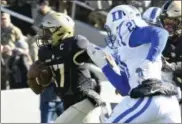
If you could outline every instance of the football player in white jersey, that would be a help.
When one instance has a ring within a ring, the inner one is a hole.
[[[162,27],[163,27],[161,22],[160,20],[160,16],[162,9],[158,7],[149,7],[142,15],[142,17],[148,24],[157,26]],[[173,64],[168,63],[163,57],[163,61],[162,76],[162,80],[165,82],[174,83],[173,79],[173,75],[174,69],[172,69]],[[179,86],[178,89],[178,93],[177,97],[180,102],[181,99],[181,91]]]
[[[161,58],[161,54],[166,44],[169,35],[167,31],[159,27],[151,26],[147,24],[143,19],[142,21],[141,15],[138,10],[134,7],[129,5],[120,5],[115,7],[108,13],[105,25],[110,39],[109,47],[117,51],[115,58],[119,66],[116,65],[111,55],[103,50],[95,47],[91,45],[86,49],[93,62],[99,66],[102,70],[108,79],[121,95],[125,96],[121,102],[114,108],[113,112],[110,117],[106,122],[109,123],[181,123],[181,116],[180,109],[177,98],[174,96],[177,94],[175,86],[170,83],[161,83],[161,69],[162,65]]]

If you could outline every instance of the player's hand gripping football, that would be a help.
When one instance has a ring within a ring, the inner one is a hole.
[[[46,65],[39,61],[35,61],[31,66],[28,72],[27,76],[28,80],[28,84],[31,89],[37,94],[40,94],[45,88],[45,87],[49,86],[49,85],[51,82],[52,77],[52,73],[49,67],[46,66]]]

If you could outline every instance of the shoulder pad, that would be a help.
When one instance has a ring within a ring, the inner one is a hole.
[[[81,35],[77,35],[76,40],[77,38],[77,46],[82,49],[86,49],[89,43],[89,41],[86,37]]]

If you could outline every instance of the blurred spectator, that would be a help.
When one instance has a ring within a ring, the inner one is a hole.
[[[88,22],[94,26],[94,27],[100,29],[101,31],[104,26],[106,17],[106,16],[100,13],[93,11],[89,14],[88,18]]]
[[[91,11],[88,16],[88,23],[91,24],[96,28],[101,29],[103,28],[105,23],[106,15],[101,14],[100,12],[102,12],[99,10],[102,10],[102,11],[106,9],[107,11],[108,7],[109,9],[112,3],[112,1],[101,1],[97,0],[95,1],[85,1],[85,3],[91,7],[96,10],[97,10],[99,11]]]
[[[65,0],[60,0],[62,1],[58,0],[58,6],[59,4],[58,9],[57,11],[65,14],[68,14],[66,7],[67,7],[67,1]]]
[[[26,88],[28,87],[27,80],[27,72],[31,63],[31,60],[29,54],[28,48],[28,44],[24,41],[19,41],[15,43],[16,47],[16,48],[12,50],[12,55],[9,59],[7,63],[8,72],[10,88],[12,89],[19,88]]]
[[[128,0],[128,4],[131,5],[135,6],[140,12],[143,12],[145,7],[145,2],[143,1],[132,0]]]
[[[7,1],[5,0],[1,0],[1,5],[6,6],[7,5]]]
[[[160,7],[168,0],[151,0],[150,6]]]
[[[102,9],[103,10],[108,8],[112,5],[112,1],[106,1],[102,0],[90,1],[86,0],[85,3],[95,9]]]
[[[63,14],[68,14],[67,9],[68,5],[67,2],[69,1],[65,0],[51,0],[51,3],[50,1],[51,5],[55,6],[55,10],[58,12],[65,13]]]
[[[30,54],[33,61],[37,60],[38,48],[36,42],[37,39],[36,34],[40,33],[40,29],[39,27],[43,18],[48,14],[52,13],[53,12],[54,12],[49,5],[49,1],[47,0],[39,0],[38,3],[39,7],[38,8],[37,14],[34,20],[34,23],[32,27],[34,29],[34,33],[29,35],[32,35],[30,36],[29,36],[28,41],[30,50]]]
[[[10,15],[7,13],[2,13],[1,16],[1,44],[4,45],[9,45],[9,47],[14,48],[15,48],[15,42],[22,40],[23,40],[23,35],[20,29],[11,23]]]
[[[123,1],[116,0],[112,0],[112,8],[118,5],[127,4],[129,3],[127,1],[129,0],[121,0]]]
[[[74,19],[84,22],[88,23],[88,16],[91,11],[91,10],[88,9],[82,6],[80,6],[76,4],[76,8],[75,6],[76,11],[74,12],[75,16],[74,14]],[[67,2],[68,6],[67,10],[68,8],[68,15],[71,16],[73,11],[72,12],[73,7],[72,9],[73,5],[73,2]],[[83,4],[85,4],[84,2]]]
[[[8,79],[6,71],[6,66],[3,58],[1,56],[1,90],[3,90],[7,89],[7,83]],[[4,49],[3,51],[3,47],[1,44],[1,53],[2,53],[6,50]]]
[[[7,64],[13,53],[13,50],[16,49],[17,49],[15,44],[18,42],[22,42],[24,39],[23,35],[20,29],[12,24],[11,22],[10,15],[8,13],[4,13],[4,11],[1,15],[1,44],[3,49],[2,54],[2,61],[4,62],[3,67],[5,68],[2,68],[7,70],[4,70],[0,71],[7,74],[2,74],[7,76],[8,74],[6,73],[9,73],[8,66]],[[25,52],[24,50],[20,48],[19,51]],[[9,81],[9,78],[8,79]]]
[[[34,21],[33,29],[38,33],[40,31],[39,27],[43,18],[48,14],[52,13],[53,12],[54,12],[49,5],[49,1],[47,0],[39,0],[38,5],[39,5],[37,15]]]

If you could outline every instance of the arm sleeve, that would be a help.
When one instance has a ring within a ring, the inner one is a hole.
[[[90,76],[90,71],[88,71],[88,66],[84,65],[80,68],[80,70],[82,74],[79,74],[78,77],[78,81],[77,79],[78,85],[76,89],[76,93],[81,94],[87,97],[94,105],[98,105],[102,104],[103,101],[102,100],[100,96],[99,92],[96,91],[96,88],[98,85],[95,80],[94,80],[90,77],[91,75]]]
[[[102,74],[104,74],[100,72],[99,74],[98,70],[95,69],[99,68],[95,65],[90,63],[88,64],[87,65],[92,79],[95,80],[96,84],[96,88],[95,89],[97,93],[101,93],[101,82]]]
[[[130,47],[134,47],[144,44],[151,43],[151,46],[149,50],[148,54],[146,58],[147,59],[151,61],[155,61],[157,56],[162,53],[162,52],[164,49],[167,42],[167,41],[169,34],[167,31],[161,28],[152,26],[145,26],[147,27],[135,28],[137,29],[133,31],[131,35],[129,43]],[[143,37],[140,37],[141,36]]]
[[[88,90],[82,89],[82,91],[93,104],[93,105],[98,106],[100,106],[103,102],[101,96],[95,91],[91,89],[86,89]]]
[[[127,77],[125,73],[123,72],[122,71],[120,75],[119,75],[114,71],[110,65],[106,65],[106,66],[102,68],[102,70],[103,72],[111,83],[122,96],[124,96],[128,95],[128,94],[130,90],[130,85],[129,85]]]

